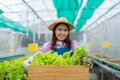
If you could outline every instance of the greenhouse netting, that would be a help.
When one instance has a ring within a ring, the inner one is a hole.
[[[15,21],[14,23],[18,22],[22,25],[18,25],[24,30],[20,29],[21,30],[20,32],[26,33],[25,32],[26,28],[22,28],[25,27],[30,26],[39,25],[42,30],[41,32],[44,32],[41,26],[43,26],[44,27],[45,32],[47,31],[47,27],[45,27],[44,26],[48,26],[46,25],[49,24],[57,18],[62,17],[66,17],[70,23],[74,24],[75,26],[75,32],[79,32],[84,26],[88,26],[88,24],[92,23],[94,18],[94,20],[101,16],[101,17],[104,17],[104,15],[102,16],[102,15],[115,5],[119,3],[119,0],[93,0],[95,1],[91,0],[59,0],[61,1],[55,0],[46,0],[44,1],[40,0],[40,1],[38,0],[34,2],[25,0],[20,0],[11,2],[11,0],[9,1],[3,0],[5,1],[0,1],[0,5],[1,7],[0,11],[1,15],[0,15],[2,20],[4,14],[4,19],[10,22],[13,21]],[[19,31],[19,28],[18,29],[18,30],[13,27],[13,31]],[[37,31],[37,33],[39,29],[36,27],[35,31]],[[31,27],[29,27],[29,29],[34,29]],[[38,7],[40,5],[43,7]],[[27,23],[27,24],[24,23],[28,22]],[[5,18],[7,17],[8,19]],[[4,24],[6,24],[5,22]],[[47,5],[48,4],[50,5]],[[20,7],[22,8],[19,8]],[[10,20],[11,18],[11,21]],[[90,20],[91,19],[93,20]],[[31,34],[31,31],[30,32]]]
[[[77,16],[78,16],[78,10],[79,12],[80,8],[81,10],[81,14],[77,22],[75,31],[78,32],[87,21],[90,17],[91,18],[94,12],[104,1],[105,0],[97,0],[99,1],[95,0],[88,0],[86,3],[86,5],[81,9],[81,8],[82,4],[83,4],[83,0],[75,0],[77,1],[73,0],[69,1],[71,0],[64,0],[66,1],[62,0],[58,1],[59,0],[53,0],[55,6],[57,10],[57,15],[58,19],[60,17],[66,17],[69,21],[70,23],[74,24],[74,22]]]

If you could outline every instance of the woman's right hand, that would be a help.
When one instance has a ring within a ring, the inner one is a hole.
[[[28,59],[24,61],[23,66],[27,71],[30,64],[33,60],[33,57],[32,57],[28,58]]]
[[[24,61],[23,66],[27,71],[28,69],[28,68],[30,64],[33,60],[34,57],[38,54],[42,52],[43,51],[37,51],[33,56]]]

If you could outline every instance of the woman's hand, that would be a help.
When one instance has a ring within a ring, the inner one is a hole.
[[[28,58],[28,59],[24,61],[23,66],[27,71],[28,69],[28,67],[33,60],[33,57],[32,57]]]
[[[28,69],[28,68],[30,64],[33,60],[34,57],[38,54],[42,52],[43,51],[37,51],[33,56],[24,61],[23,66],[27,71]]]

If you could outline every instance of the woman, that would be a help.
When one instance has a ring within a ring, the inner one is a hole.
[[[53,31],[52,39],[51,43],[50,41],[46,43],[41,47],[37,53],[39,53],[39,51],[46,52],[50,50],[54,50],[53,51],[58,53],[59,55],[63,55],[64,53],[64,52],[72,50],[74,53],[75,48],[78,47],[78,44],[75,40],[71,41],[69,32],[74,29],[74,26],[72,24],[68,23],[67,19],[63,17],[58,19],[48,27],[49,29],[49,30]],[[24,62],[24,67],[27,69],[30,63],[32,62],[33,58],[33,57],[37,54],[33,55],[34,56],[29,58],[29,59]]]

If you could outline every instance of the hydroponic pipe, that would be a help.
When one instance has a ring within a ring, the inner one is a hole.
[[[109,66],[109,67],[113,67],[112,68],[120,71],[120,64],[115,63],[108,61],[107,61],[103,59],[98,58],[94,56],[88,56],[91,58],[94,60],[95,60],[103,64],[105,64]]]
[[[110,67],[112,67],[112,68],[120,71],[120,64],[118,64],[108,61],[104,61],[104,63]]]
[[[113,69],[112,68],[107,66],[107,65],[101,63],[95,60],[92,61],[97,64],[99,66],[111,73],[119,78],[120,78],[120,71]]]

